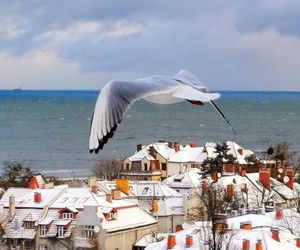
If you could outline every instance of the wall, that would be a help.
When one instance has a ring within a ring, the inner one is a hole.
[[[157,225],[155,224],[150,226],[131,230],[129,231],[125,231],[117,233],[111,234],[107,234],[106,236],[105,249],[110,250],[116,250],[114,249],[123,250],[131,250],[134,243],[145,235],[150,233],[157,232]]]

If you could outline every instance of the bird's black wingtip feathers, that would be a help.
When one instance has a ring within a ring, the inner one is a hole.
[[[98,147],[93,149],[90,149],[90,153],[96,152],[94,153],[98,154],[99,152],[99,151],[103,149],[105,143],[106,144],[110,138],[113,138],[115,132],[118,126],[116,123],[111,129],[110,132],[109,132],[102,138],[98,140]]]

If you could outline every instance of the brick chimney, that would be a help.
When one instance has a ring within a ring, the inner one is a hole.
[[[275,219],[278,220],[282,219],[283,217],[283,210],[279,208],[276,208],[275,215]]]
[[[249,250],[250,246],[250,241],[246,239],[243,239],[242,248],[242,250]]]
[[[154,146],[150,146],[149,149],[149,153],[152,157],[156,158],[156,154]]]
[[[272,238],[277,241],[280,241],[279,234],[279,230],[275,228],[271,228]]]
[[[167,249],[172,249],[176,244],[176,239],[175,235],[169,235],[167,241]]]
[[[106,201],[112,203],[112,194],[108,193],[106,195]]]
[[[300,238],[297,238],[296,241],[296,247],[299,248],[300,248]]]
[[[173,147],[173,143],[172,142],[168,142],[168,147],[172,149]]]
[[[262,250],[262,240],[258,239],[260,240],[257,240],[256,246],[256,250]]]
[[[15,207],[15,196],[11,195],[9,198],[9,221],[12,221],[14,217],[16,212]]]
[[[111,192],[113,201],[114,200],[120,200],[121,198],[121,191],[118,189],[112,189]]]
[[[286,176],[290,177],[289,178],[288,182],[286,184],[289,188],[293,190],[294,176],[294,172],[293,168],[287,168],[285,172]]]
[[[195,148],[197,147],[197,144],[196,143],[192,143],[191,142],[190,147]]]
[[[240,229],[251,230],[252,230],[252,225],[251,221],[243,221],[245,222],[241,222],[240,225]]]
[[[263,185],[266,189],[270,190],[271,185],[270,184],[270,171],[268,170],[260,170],[259,173],[259,180]]]
[[[34,192],[34,202],[36,203],[40,203],[42,201],[42,197],[40,192]]]
[[[192,235],[187,234],[186,236],[185,243],[186,248],[191,247],[193,244],[193,239]]]
[[[233,184],[228,184],[226,190],[226,196],[227,200],[231,200],[233,196],[234,192]]]
[[[176,142],[174,144],[175,153],[176,152],[180,151],[180,144]]]
[[[244,149],[240,148],[237,150],[240,155],[243,155],[243,150]]]

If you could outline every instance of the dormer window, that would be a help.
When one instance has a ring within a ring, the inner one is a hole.
[[[108,213],[104,213],[104,215],[106,219],[106,220],[111,221],[112,220],[116,220],[118,216],[117,211],[118,210],[114,209],[112,211]]]
[[[58,235],[59,237],[63,237],[66,231],[65,227],[63,226],[58,226]]]
[[[64,212],[63,215],[63,219],[73,219],[73,213],[68,212]]]
[[[34,221],[24,221],[23,227],[27,229],[33,229],[34,227]]]
[[[41,237],[45,237],[47,232],[47,226],[45,225],[41,225],[40,228],[40,235]]]

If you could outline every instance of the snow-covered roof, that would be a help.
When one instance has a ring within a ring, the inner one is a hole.
[[[9,198],[11,195],[15,196],[15,207],[18,208],[43,208],[49,204],[51,202],[57,197],[60,195],[61,189],[39,189],[19,188],[9,188],[4,194],[2,198],[1,197],[1,202],[5,208],[9,206]],[[34,194],[38,191],[41,195],[41,201],[39,202],[35,202],[34,199]]]
[[[279,220],[275,218],[275,212],[264,214],[251,214],[227,219],[228,229],[222,240],[223,249],[242,249],[243,241],[244,239],[250,241],[250,246],[249,250],[254,250],[258,240],[262,240],[262,249],[270,249],[274,250],[289,249],[298,249],[296,246],[296,238],[298,238],[299,233],[299,229],[295,231],[293,227],[293,235],[288,228],[285,220],[288,219],[290,223],[294,223],[294,227],[298,227],[300,219],[299,214],[294,211],[288,209],[283,211],[283,218]],[[209,250],[208,245],[204,243],[208,236],[210,231],[211,223],[200,221],[202,222],[196,222],[192,225],[186,224],[183,225],[184,230],[174,234],[176,238],[176,245],[171,249],[198,249]],[[145,245],[150,244],[144,249],[149,250],[162,250],[167,248],[167,236],[163,240],[149,244],[151,237],[146,241],[144,241]],[[272,238],[271,228],[278,228],[280,241],[277,241]],[[246,221],[251,222],[252,226],[251,230],[240,229],[240,223],[245,222]],[[193,243],[191,247],[186,247],[185,243],[186,235],[191,235],[193,238]],[[297,216],[297,220],[293,221],[293,217]]]
[[[149,160],[154,160],[155,158],[149,154],[150,147],[154,147],[155,151],[159,153],[162,157],[171,162],[199,162],[199,163],[203,162],[203,154],[201,154],[203,150],[203,147],[192,147],[188,145],[180,145],[180,149],[177,153],[173,147],[171,148],[169,147],[167,142],[156,142],[150,144],[146,146],[143,146],[141,150],[137,152],[133,155],[127,158],[131,161],[140,161],[144,159],[145,158]]]
[[[63,191],[59,197],[50,205],[50,208],[58,208],[73,207],[77,209],[83,209],[84,205],[87,206],[96,206],[97,204],[91,192],[88,187],[81,187],[79,188],[71,188],[63,189]]]
[[[172,188],[177,189],[179,188],[186,189],[196,188],[199,187],[200,184],[202,179],[202,172],[197,168],[189,168],[191,169],[186,169],[185,172],[175,174],[167,178],[162,182]]]
[[[228,149],[228,154],[230,154],[234,156],[239,164],[247,164],[246,157],[250,156],[250,155],[254,154],[251,150],[242,148],[241,146],[236,143],[232,141],[227,141],[226,144],[228,145],[229,151]],[[204,147],[204,150],[208,158],[213,158],[217,156],[215,149],[216,143],[214,142],[207,142]]]

